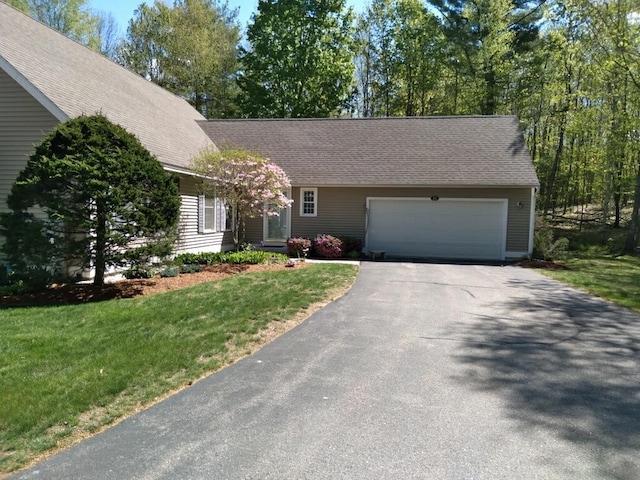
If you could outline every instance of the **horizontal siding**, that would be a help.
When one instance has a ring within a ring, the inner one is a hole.
[[[209,233],[198,233],[198,193],[197,182],[193,177],[185,176],[179,176],[180,187],[181,207],[179,227],[179,240],[176,249],[177,253],[192,252],[215,252],[229,249],[233,247],[233,238],[231,232]]]
[[[8,209],[6,205],[7,197],[18,174],[25,166],[29,156],[33,153],[35,145],[39,143],[45,135],[55,127],[58,123],[57,119],[10,77],[4,70],[0,70],[0,211],[5,213]]]
[[[506,250],[526,252],[528,247],[530,200],[531,190],[527,188],[517,189],[458,189],[436,188],[349,188],[319,187],[318,192],[318,213],[316,217],[301,217],[299,210],[299,188],[294,188],[292,193],[295,202],[292,211],[292,236],[300,236],[310,238],[322,233],[338,236],[350,236],[359,238],[364,241],[366,224],[366,197],[429,197],[436,196],[443,198],[508,198],[508,217]],[[522,208],[518,207],[517,202],[522,203]]]

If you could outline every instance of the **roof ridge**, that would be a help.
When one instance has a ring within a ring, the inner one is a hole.
[[[378,117],[334,117],[312,118],[300,118],[296,117],[278,118],[224,118],[210,119],[205,121],[214,123],[219,122],[305,122],[328,121],[386,121],[412,120],[419,119],[417,120],[468,119],[489,119],[512,118],[517,118],[517,116],[512,114],[506,114],[504,115],[445,115],[423,116],[400,116]]]
[[[70,37],[32,16],[12,5],[5,2],[5,0],[0,0],[0,3],[12,9],[18,13],[25,16],[56,34],[73,43],[81,47],[91,54],[96,56],[102,60],[105,60],[127,72],[141,79],[157,88],[178,98],[188,103],[188,101],[183,97],[162,87],[154,82],[147,79],[141,75],[127,67],[119,63],[100,52],[92,49],[76,40]],[[203,120],[207,117],[202,116]]]

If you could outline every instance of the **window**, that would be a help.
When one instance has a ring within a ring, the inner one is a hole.
[[[300,193],[300,216],[317,216],[317,203],[318,197],[317,192],[317,188],[301,188]]]
[[[231,209],[227,206],[223,200],[212,196],[204,195],[199,195],[199,233],[206,233],[221,232],[230,230],[231,226]]]

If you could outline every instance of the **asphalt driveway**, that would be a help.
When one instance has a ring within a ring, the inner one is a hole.
[[[29,479],[459,479],[640,479],[640,317],[544,278],[533,271],[515,267],[395,263],[363,263],[359,277],[349,293],[257,353],[157,405],[17,476]]]

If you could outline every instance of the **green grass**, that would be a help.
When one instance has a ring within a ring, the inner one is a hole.
[[[636,311],[640,312],[640,257],[627,255],[619,256],[605,254],[600,251],[587,249],[585,253],[575,254],[564,262],[572,270],[539,270],[550,277],[589,292],[600,297]]]
[[[314,303],[330,298],[353,281],[358,268],[349,265],[329,264],[296,269],[239,275],[177,291],[130,299],[78,305],[5,309],[0,311],[0,472],[12,471],[52,448],[95,430],[173,390],[248,353],[247,343],[255,341],[258,333],[270,323],[290,319]]]

